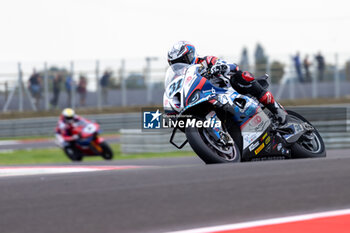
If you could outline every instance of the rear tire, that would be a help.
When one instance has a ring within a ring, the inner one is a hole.
[[[315,127],[313,133],[314,138],[312,142],[308,142],[304,140],[302,136],[296,143],[291,146],[292,156],[294,158],[315,158],[326,157],[326,152],[325,145],[321,136],[317,130]],[[288,117],[294,118],[298,119],[303,122],[306,122],[312,126],[312,124],[302,116],[299,114],[295,112],[288,110],[287,109]]]
[[[102,157],[106,160],[112,160],[114,155],[112,150],[109,145],[105,142],[102,142],[100,145],[103,150],[102,155]]]
[[[233,136],[238,134],[235,132],[228,131],[234,141],[234,145],[226,153],[217,146],[214,141],[210,141],[210,137],[205,135],[207,129],[203,128],[190,127],[185,129],[186,136],[190,145],[194,151],[206,164],[225,163],[235,163],[241,161],[241,151],[240,147],[241,139]]]

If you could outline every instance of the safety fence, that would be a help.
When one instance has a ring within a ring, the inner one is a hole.
[[[13,63],[0,63],[0,106],[2,111],[48,110],[69,107],[77,108],[92,107],[99,108],[115,106],[121,106],[161,104],[164,90],[164,78],[168,66],[165,58],[147,57],[138,59],[93,60],[71,61],[31,62]],[[350,54],[325,54],[325,63],[322,69],[317,65],[317,60],[311,58],[308,70],[302,66],[297,69],[293,59],[286,55],[276,57],[270,56],[262,63],[254,63],[246,64],[242,62],[241,69],[252,71],[257,77],[268,72],[272,84],[270,89],[277,99],[321,98],[335,98],[348,96],[350,92]],[[240,63],[236,56],[223,56],[224,61]]]

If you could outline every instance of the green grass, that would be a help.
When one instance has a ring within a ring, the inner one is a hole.
[[[60,148],[51,148],[49,149],[40,149],[24,150],[4,151],[0,153],[0,165],[28,164],[34,164],[57,163],[64,163],[71,162]],[[112,144],[111,146],[114,152],[114,160],[133,159],[149,158],[162,157],[170,157],[191,156],[195,156],[194,152],[179,151],[175,152],[157,153],[127,154],[129,155],[121,154],[121,153],[119,144]],[[85,157],[83,161],[99,161],[104,160],[99,156],[92,157]]]

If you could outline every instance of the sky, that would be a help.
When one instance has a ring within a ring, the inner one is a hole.
[[[179,40],[186,40],[192,42],[200,55],[238,56],[245,45],[252,54],[257,42],[261,43],[268,54],[274,57],[289,56],[297,51],[313,54],[319,51],[331,54],[337,52],[350,57],[350,1],[297,0],[277,1],[267,0],[211,0],[179,0],[175,1],[161,0],[36,0],[0,0],[0,28],[1,32],[0,49],[0,61],[32,61],[55,60],[136,58],[153,56],[166,58],[166,53],[173,43]]]

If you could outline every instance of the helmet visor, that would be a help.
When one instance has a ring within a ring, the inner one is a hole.
[[[73,116],[71,117],[64,117],[65,122],[68,123],[73,123],[74,121],[74,117]]]
[[[179,63],[192,64],[194,60],[195,56],[195,54],[193,50],[190,51],[182,56],[176,59],[172,60],[168,60],[170,66],[171,65]]]

